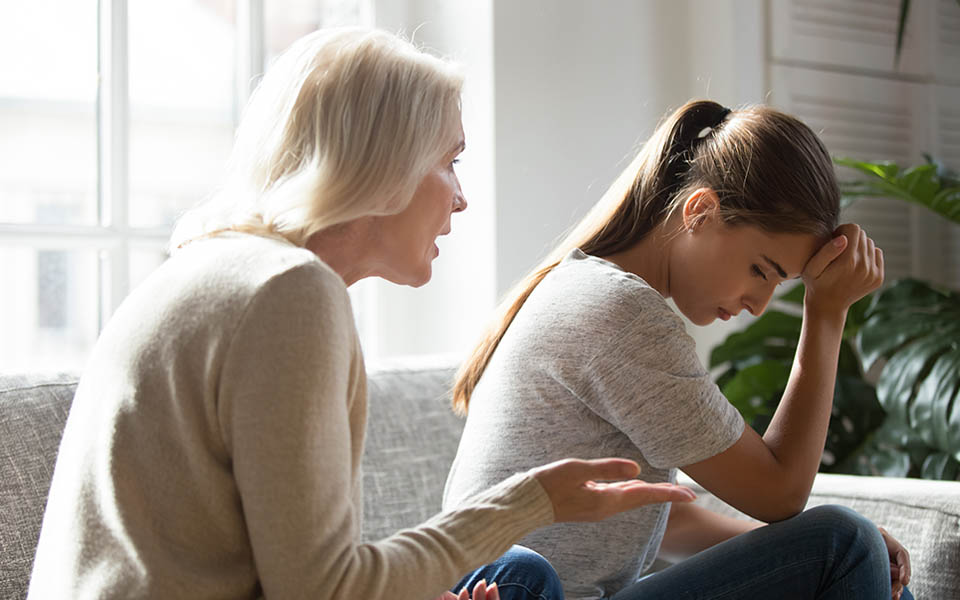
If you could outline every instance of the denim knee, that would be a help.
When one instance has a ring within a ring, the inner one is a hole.
[[[453,591],[457,592],[464,586],[471,590],[478,580],[483,579],[490,583],[496,582],[500,593],[501,600],[564,600],[563,591],[561,582],[553,566],[542,556],[536,552],[522,546],[514,546],[494,562],[481,568],[464,578]]]
[[[827,540],[833,553],[842,556],[851,552],[862,556],[861,560],[872,561],[879,565],[881,571],[888,570],[889,559],[885,544],[877,526],[867,518],[847,507],[836,505],[821,505],[801,513],[811,520],[811,527],[822,526],[825,531]]]

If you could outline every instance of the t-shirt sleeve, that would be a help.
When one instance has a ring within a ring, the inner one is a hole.
[[[356,446],[361,443],[365,409],[358,411],[355,390],[363,382],[362,362],[346,291],[333,274],[308,264],[276,276],[255,295],[234,334],[220,380],[218,419],[230,459],[260,583],[267,598],[390,598],[416,600],[437,595],[470,570],[501,555],[516,539],[553,520],[552,505],[539,483],[529,475],[516,475],[460,508],[375,543],[359,544],[359,506],[353,493],[359,471],[355,468]]]
[[[616,304],[622,327],[608,336],[600,349],[585,363],[581,376],[580,396],[591,410],[626,434],[653,466],[659,468],[682,467],[721,453],[735,443],[743,432],[744,422],[738,411],[727,401],[699,360],[693,339],[687,334],[680,319],[654,291],[647,290],[637,294],[636,302]],[[607,318],[616,323],[616,314]]]

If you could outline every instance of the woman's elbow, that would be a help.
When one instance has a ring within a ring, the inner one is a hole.
[[[798,514],[804,510],[809,496],[809,489],[803,490],[784,490],[782,489],[767,501],[761,509],[762,514],[750,515],[756,518],[768,523],[786,520]]]

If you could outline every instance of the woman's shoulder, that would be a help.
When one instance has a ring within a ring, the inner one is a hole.
[[[677,318],[661,294],[640,277],[624,270],[616,264],[599,257],[587,254],[579,249],[573,249],[541,283],[546,285],[543,291],[556,298],[561,298],[578,312],[614,314],[621,318],[631,320],[642,315],[655,318]]]
[[[293,287],[305,285],[316,287],[337,289],[346,287],[341,278],[312,252],[284,240],[248,234],[227,234],[192,244],[182,250],[181,265],[196,265],[208,273],[211,282],[218,282],[222,285],[243,287],[254,293],[268,284],[274,287]]]
[[[349,310],[349,297],[344,282],[333,270],[308,250],[283,241],[245,234],[229,234],[191,243],[178,251],[135,290],[125,302],[129,309],[141,308],[160,309],[173,320],[221,322],[225,325],[238,319],[252,309],[279,310],[291,315],[295,308],[302,312],[331,311],[344,314]]]

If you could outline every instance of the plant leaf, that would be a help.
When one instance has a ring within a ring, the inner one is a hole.
[[[868,176],[866,180],[844,181],[840,184],[843,202],[849,203],[862,197],[891,197],[924,206],[939,215],[955,223],[960,223],[960,182],[955,174],[945,168],[931,157],[927,156],[927,163],[915,166],[902,171],[899,166],[888,161],[870,162],[841,157],[834,157],[835,163],[855,170]]]
[[[901,0],[898,23],[897,35],[895,53],[894,67],[898,68],[902,50],[905,32],[910,6],[910,0]]]
[[[800,317],[776,311],[768,311],[740,332],[733,333],[711,351],[709,365],[710,369],[728,362],[740,362],[759,358],[769,358],[776,357],[791,360],[795,351],[802,321]]]
[[[789,367],[776,360],[769,360],[745,368],[739,371],[722,389],[724,396],[737,408],[748,423],[753,421],[755,417],[761,414],[772,414],[785,386],[789,373]]]
[[[895,178],[901,169],[897,164],[890,161],[879,161],[875,162],[863,161],[846,157],[834,157],[833,161],[837,164],[857,170],[867,174],[887,180],[891,180]]]
[[[921,470],[921,476],[925,479],[950,480],[960,480],[960,463],[947,453],[937,452],[929,455],[923,463]]]
[[[924,164],[908,168],[895,182],[913,197],[911,201],[930,207],[933,199],[941,187],[937,177],[936,165],[930,164]]]
[[[950,350],[939,356],[927,375],[917,389],[916,397],[910,411],[911,418],[914,428],[928,445],[943,452],[960,455],[960,414],[950,414],[960,411],[960,405],[955,401],[960,383],[960,348],[955,341]]]
[[[903,279],[895,282],[876,296],[865,313],[866,318],[857,335],[857,342],[864,371],[868,370],[877,359],[890,356],[906,343],[935,331],[942,330],[945,334],[955,330],[960,336],[960,295],[940,291],[923,282],[913,279]]]
[[[886,423],[873,433],[867,436],[861,445],[842,460],[829,469],[831,472],[848,473],[875,476],[904,477],[909,474],[912,460],[911,455],[900,443],[899,427],[891,422]]]
[[[927,375],[935,360],[943,353],[949,349],[950,340],[946,340],[939,336],[926,336],[918,339],[891,356],[881,373],[877,386],[878,399],[885,410],[903,422],[913,425],[909,419],[915,395],[915,387],[918,381]]]
[[[857,376],[841,375],[837,376],[831,417],[828,428],[825,447],[833,457],[834,462],[842,462],[862,445],[867,437],[883,423],[885,415],[878,401],[874,388]]]
[[[785,293],[778,297],[778,300],[795,304],[802,305],[804,300],[805,288],[803,283],[799,283]]]

